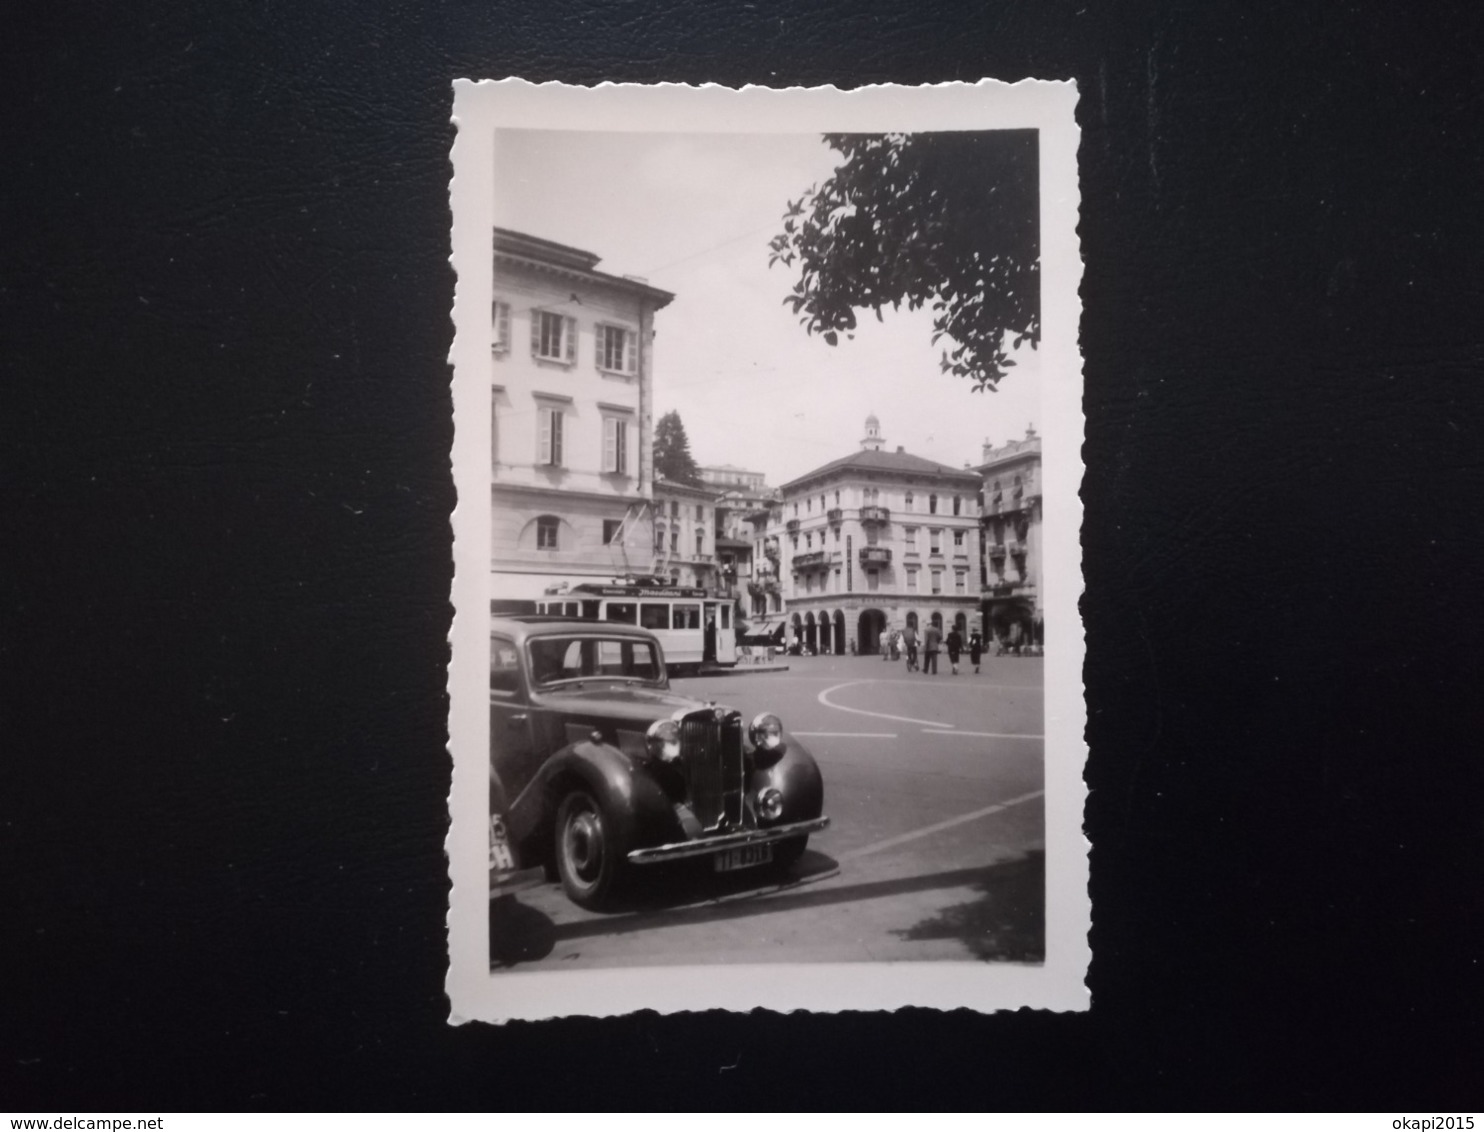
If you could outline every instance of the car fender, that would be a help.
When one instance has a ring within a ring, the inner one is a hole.
[[[579,785],[592,794],[611,822],[617,846],[625,853],[632,848],[664,843],[679,834],[680,826],[672,802],[662,787],[643,766],[612,744],[588,739],[568,745],[550,757],[510,809],[513,836],[522,841],[546,840],[562,797]]]
[[[798,739],[786,734],[784,755],[769,766],[756,768],[750,778],[749,787],[753,795],[770,785],[780,791],[784,800],[784,809],[779,821],[783,823],[814,819],[823,813],[823,780],[817,762],[809,751]]]

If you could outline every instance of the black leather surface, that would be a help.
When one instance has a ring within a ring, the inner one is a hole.
[[[345,1107],[679,1106],[1477,1108],[1484,1053],[1480,772],[1481,290],[1479,17],[1471,6],[1434,14],[1410,6],[987,4],[256,4],[47,5],[11,21],[4,39],[0,331],[0,696],[0,1106],[51,1111]],[[803,83],[1074,76],[1080,82],[1087,413],[1085,567],[1095,932],[1090,1016],[637,1017],[455,1030],[444,1025],[445,639],[449,623],[448,120],[455,76]]]

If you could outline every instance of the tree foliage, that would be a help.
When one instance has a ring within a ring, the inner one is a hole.
[[[844,157],[831,177],[788,204],[781,232],[770,241],[770,265],[796,266],[800,276],[786,300],[810,334],[819,333],[832,347],[856,330],[856,311],[871,310],[880,321],[884,307],[918,309],[927,304],[934,314],[933,344],[947,340],[940,362],[943,371],[974,380],[976,390],[993,390],[1014,362],[1008,354],[1026,342],[1040,342],[1038,141],[1034,130],[870,135],[829,134],[823,140]]]
[[[679,484],[698,486],[702,483],[697,464],[691,454],[685,429],[678,412],[672,410],[662,415],[655,427],[653,448],[654,470],[655,477]]]

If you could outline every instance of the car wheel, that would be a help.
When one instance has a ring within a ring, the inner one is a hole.
[[[780,841],[774,844],[773,863],[781,869],[789,868],[798,862],[805,852],[808,841],[808,835]]]
[[[575,790],[564,798],[558,810],[555,826],[555,854],[557,870],[565,891],[571,900],[583,908],[598,909],[608,903],[617,889],[622,872],[623,861],[614,839],[610,823],[595,799],[587,791]]]

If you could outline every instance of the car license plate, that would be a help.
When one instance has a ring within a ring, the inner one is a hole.
[[[715,870],[719,872],[733,871],[768,863],[773,860],[773,847],[770,842],[758,845],[744,846],[719,853],[714,856]]]

